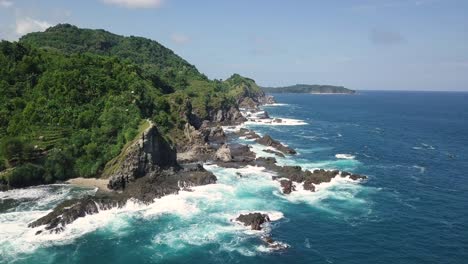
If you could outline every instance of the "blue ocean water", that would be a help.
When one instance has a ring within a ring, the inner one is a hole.
[[[195,191],[165,197],[148,206],[130,204],[124,209],[112,210],[78,220],[62,234],[35,237],[34,231],[26,228],[27,223],[44,214],[61,200],[86,194],[93,191],[61,185],[37,187],[0,193],[2,204],[11,198],[18,204],[15,208],[0,209],[0,263],[283,263],[468,263],[468,93],[416,92],[365,92],[353,95],[320,95],[286,94],[275,96],[281,105],[264,107],[271,115],[293,125],[247,125],[262,134],[267,133],[299,151],[297,156],[278,160],[284,164],[296,164],[308,168],[342,169],[369,176],[368,180],[358,184],[347,181],[337,181],[320,187],[316,193],[300,191],[288,196],[281,194],[278,184],[272,181],[270,173],[256,167],[249,167],[238,170],[207,166],[219,179],[216,185],[197,187]],[[290,245],[286,251],[270,252],[259,239],[260,235],[230,221],[239,213],[248,211],[265,211],[276,220],[265,230],[276,240]],[[261,156],[263,147],[248,142]],[[240,171],[244,177],[240,178],[235,173]]]

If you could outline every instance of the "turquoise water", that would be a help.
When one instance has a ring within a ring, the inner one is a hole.
[[[57,235],[35,236],[34,231],[26,228],[27,223],[45,214],[60,201],[95,191],[73,188],[64,185],[35,187],[28,189],[0,193],[0,263],[7,263],[240,263],[465,263],[468,258],[468,118],[468,93],[390,92],[361,92],[356,95],[277,95],[277,100],[284,105],[265,107],[271,116],[285,118],[289,126],[247,125],[263,134],[267,133],[299,151],[296,157],[278,160],[284,164],[296,164],[308,168],[337,168],[368,175],[370,179],[360,184],[342,180],[320,186],[317,193],[299,191],[287,196],[281,194],[278,184],[270,180],[272,175],[260,168],[250,167],[238,170],[207,166],[220,179],[216,185],[197,187],[195,191],[164,197],[148,207],[131,203],[123,209],[116,209],[83,218],[68,226],[65,232]],[[248,211],[264,211],[276,219],[264,230],[275,239],[290,246],[286,251],[272,252],[264,247],[260,239],[261,233],[250,231],[231,221],[237,214]],[[268,156],[263,147],[254,144],[254,149],[261,155]],[[235,172],[241,172],[245,177],[239,178]]]

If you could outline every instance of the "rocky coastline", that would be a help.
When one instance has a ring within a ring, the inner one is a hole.
[[[191,191],[192,187],[216,183],[217,179],[215,175],[204,168],[203,163],[208,162],[227,168],[241,168],[249,165],[263,167],[274,174],[272,180],[277,182],[284,196],[296,191],[301,185],[304,190],[315,191],[315,186],[320,183],[329,182],[336,177],[347,177],[353,180],[363,180],[365,176],[340,171],[304,170],[298,166],[279,166],[275,158],[258,157],[249,145],[233,143],[233,139],[241,137],[252,140],[266,147],[265,151],[280,157],[295,155],[296,151],[267,135],[260,136],[254,131],[243,128],[238,129],[233,132],[226,132],[222,126],[238,126],[249,119],[242,114],[241,109],[252,112],[259,111],[261,105],[275,103],[273,97],[262,94],[253,96],[247,95],[239,100],[237,108],[218,109],[212,111],[208,120],[201,121],[192,115],[184,129],[185,143],[180,146],[172,146],[162,135],[155,124],[150,123],[148,128],[138,138],[122,151],[121,155],[109,163],[104,176],[108,181],[107,187],[110,191],[98,191],[95,196],[89,196],[79,199],[67,200],[58,205],[52,212],[30,223],[28,227],[37,228],[36,235],[46,232],[56,233],[63,231],[66,226],[81,217],[98,213],[103,210],[124,206],[130,200],[148,204],[161,197],[171,194],[176,194],[181,191]],[[253,212],[248,214],[239,216],[235,221],[240,222],[254,230],[261,230],[263,224],[270,222],[268,215]],[[269,248],[276,249],[286,248],[268,236],[261,238]],[[263,118],[269,118],[268,113],[264,112]]]

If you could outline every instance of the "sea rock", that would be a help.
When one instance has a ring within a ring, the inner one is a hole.
[[[362,175],[354,174],[347,172],[341,172],[337,170],[323,170],[323,169],[311,171],[307,170],[302,170],[301,166],[280,166],[276,164],[276,159],[272,157],[260,157],[255,160],[255,165],[259,166],[264,167],[268,170],[275,172],[277,176],[273,176],[273,180],[279,180],[283,189],[283,193],[289,192],[289,188],[284,188],[289,186],[287,180],[299,183],[303,183],[303,186],[305,190],[315,191],[315,185],[326,182],[330,182],[333,178],[338,176],[343,177],[348,177],[354,180],[360,180],[368,178]],[[291,191],[295,191],[292,188]]]
[[[267,214],[264,214],[256,212],[256,213],[243,214],[239,215],[236,219],[236,221],[242,222],[245,226],[250,226],[252,230],[261,230],[262,228],[262,224],[267,223],[265,222],[270,222],[270,220]]]
[[[288,245],[284,243],[273,240],[274,239],[269,236],[264,236],[261,238],[264,243],[272,250],[283,250],[289,248],[289,245]]]
[[[245,137],[247,139],[257,139],[261,137],[252,130],[244,128],[241,128],[236,134],[240,137]]]
[[[315,192],[315,187],[312,182],[311,180],[306,180],[305,182],[304,180],[303,187],[304,190],[308,190],[312,192]]]
[[[295,191],[295,188],[292,181],[290,180],[280,180],[280,183],[284,194],[289,194],[293,191]]]
[[[264,149],[263,151],[267,153],[275,154],[275,155],[279,157],[283,157],[284,159],[285,155],[283,153],[269,149]]]
[[[267,146],[270,146],[277,149],[285,154],[296,154],[296,151],[291,148],[288,147],[283,145],[282,143],[271,138],[272,137],[266,134],[261,138],[256,140],[257,143]]]
[[[65,226],[79,218],[98,213],[101,210],[108,210],[115,207],[119,207],[125,206],[126,200],[119,197],[107,198],[98,198],[89,196],[81,199],[74,199],[65,201],[60,204],[50,213],[45,216],[38,219],[28,225],[29,228],[34,228],[45,225],[44,230],[40,230],[35,234],[39,234],[46,230],[52,233],[58,233],[64,230]]]

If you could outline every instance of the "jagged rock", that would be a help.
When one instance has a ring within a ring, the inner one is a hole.
[[[207,141],[211,143],[218,143],[216,144],[224,143],[226,140],[226,134],[225,134],[223,129],[219,126],[215,126],[217,127],[212,127],[209,132]]]
[[[215,110],[209,111],[209,115],[210,121],[214,122],[218,125],[232,125],[239,124],[246,121],[246,120],[241,113],[238,108],[234,107],[230,107],[228,108],[217,109]]]
[[[283,184],[287,187],[286,183],[284,178],[297,183],[302,183],[305,190],[315,191],[315,185],[325,182],[330,182],[334,177],[338,176],[345,177],[349,176],[351,179],[356,180],[366,179],[366,176],[348,173],[349,172],[341,172],[337,170],[323,170],[323,169],[311,171],[307,170],[302,170],[301,166],[280,166],[276,164],[276,159],[271,157],[266,158],[264,157],[260,157],[255,160],[255,165],[264,167],[269,170],[275,172],[278,176],[273,176],[273,180],[279,180],[283,188]]]
[[[272,137],[266,134],[261,138],[256,140],[257,143],[267,146],[270,146],[286,154],[296,154],[296,151],[291,148],[288,147],[283,145],[282,143],[271,138]]]
[[[215,157],[216,159],[224,162],[228,162],[232,160],[232,157],[230,147],[229,149],[228,145],[222,145],[217,151],[215,155]]]
[[[283,153],[269,149],[264,149],[263,151],[267,153],[275,154],[275,155],[279,157],[283,157],[284,159],[285,155]]]
[[[274,123],[282,123],[282,119],[278,118],[276,118],[271,121]]]
[[[241,128],[236,134],[240,137],[245,137],[247,139],[257,139],[261,137],[252,130],[244,128]]]
[[[315,187],[312,182],[311,180],[306,180],[303,184],[303,186],[304,190],[308,190],[312,192],[315,192]]]
[[[284,243],[278,242],[274,240],[269,236],[264,236],[261,238],[263,242],[267,244],[270,249],[275,250],[283,250],[288,248],[290,246]]]
[[[242,222],[245,226],[251,226],[252,231],[253,230],[260,230],[263,228],[260,226],[266,222],[270,222],[270,220],[267,214],[262,214],[257,212],[255,213],[243,214],[239,215],[236,219],[236,221]]]
[[[258,98],[260,99],[258,100],[260,104],[272,104],[276,103],[276,101],[272,95],[264,95]]]
[[[171,167],[177,167],[177,158],[175,149],[169,144],[159,132],[155,125],[151,123],[149,127],[142,134],[140,139],[135,141],[126,149],[122,150],[120,158],[115,159],[106,165],[106,170],[111,170],[107,168],[114,168],[109,178],[108,188],[114,190],[124,189],[127,184],[152,172]]]
[[[295,191],[295,188],[292,181],[290,180],[281,180],[280,183],[284,194],[289,194],[293,191]]]
[[[121,207],[127,203],[125,199],[115,197],[113,198],[100,198],[88,196],[84,198],[68,200],[63,202],[56,207],[55,207],[53,211],[45,216],[38,219],[28,225],[28,227],[33,228],[45,225],[44,230],[38,231],[38,234],[46,230],[52,233],[62,232],[66,225],[67,225],[79,218],[98,213],[101,210],[108,210],[115,207]]]

